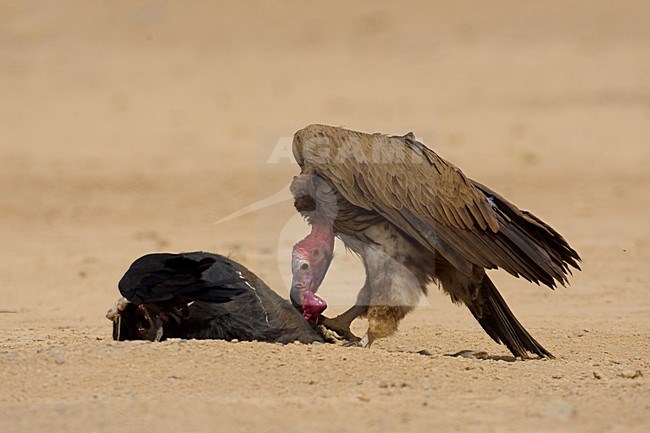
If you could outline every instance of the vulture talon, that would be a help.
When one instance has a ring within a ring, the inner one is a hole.
[[[368,334],[370,333],[366,333],[363,338],[359,339],[355,341],[347,341],[349,342],[343,345],[346,347],[352,347],[369,348],[371,345],[373,340],[375,340]]]
[[[349,342],[344,345],[350,345],[350,343],[355,343],[361,340],[361,339],[352,333],[350,329],[350,322],[341,319],[341,315],[334,318],[329,318],[321,315],[319,323],[329,330],[334,332],[339,335],[343,338]]]

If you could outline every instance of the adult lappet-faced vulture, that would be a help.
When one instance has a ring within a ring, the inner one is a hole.
[[[514,276],[554,288],[557,283],[565,285],[571,267],[578,269],[580,258],[560,234],[530,212],[521,210],[487,187],[466,177],[459,169],[416,140],[412,133],[402,136],[362,133],[324,125],[310,125],[294,134],[293,154],[301,169],[301,174],[294,178],[290,187],[297,209],[311,224],[311,233],[293,247],[291,301],[309,321],[316,321],[352,339],[349,324],[357,317],[368,317],[368,331],[357,344],[368,347],[375,339],[388,336],[396,331],[399,323],[414,307],[431,282],[437,282],[454,302],[466,305],[481,326],[496,342],[504,344],[516,356],[527,357],[528,352],[544,357],[553,357],[519,323],[486,273],[486,269],[502,268]],[[360,256],[366,271],[366,280],[358,295],[355,306],[333,319],[321,316],[325,302],[315,295],[332,260],[334,236],[340,237],[347,248]]]
[[[144,340],[157,341],[169,338],[202,339],[216,339],[289,343],[297,340],[303,343],[323,342],[323,338],[289,303],[274,292],[259,278],[239,263],[219,255],[205,252],[178,253],[164,253],[148,254],[136,260],[121,279],[118,286],[122,297],[106,315],[113,322],[113,339],[118,340]]]

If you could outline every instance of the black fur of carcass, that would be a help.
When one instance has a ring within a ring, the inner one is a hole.
[[[296,341],[303,343],[324,342],[321,334],[314,329],[289,302],[274,292],[259,278],[239,263],[219,255],[205,252],[175,253],[156,253],[145,255],[134,262],[118,284],[122,297],[106,315],[113,321],[113,340],[142,340],[159,341],[170,338],[197,339],[214,339],[289,343]]]

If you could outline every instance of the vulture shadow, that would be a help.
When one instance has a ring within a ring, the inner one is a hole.
[[[509,362],[521,361],[527,359],[535,359],[533,358],[525,358],[517,357],[510,355],[491,355],[484,351],[463,350],[453,354],[444,354],[443,356],[451,357],[472,359],[483,360],[502,361]]]
[[[433,354],[425,349],[420,350],[404,352],[401,353],[407,353],[420,355],[430,357],[448,357],[472,359],[488,361],[498,361],[511,362],[544,359],[542,358],[523,358],[510,355],[491,355],[484,351],[464,350],[455,353],[451,353],[440,355]]]

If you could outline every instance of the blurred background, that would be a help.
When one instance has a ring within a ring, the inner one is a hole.
[[[641,271],[650,256],[650,55],[650,2],[644,1],[445,2],[441,1],[334,1],[326,3],[287,1],[3,1],[0,7],[0,309],[21,314],[3,314],[5,326],[39,324],[51,318],[63,327],[81,323],[106,326],[102,314],[117,295],[116,283],[131,262],[140,255],[155,250],[209,250],[231,255],[250,267],[286,297],[290,247],[308,231],[287,200],[219,225],[220,218],[283,190],[299,170],[285,152],[294,131],[310,123],[324,123],[369,132],[400,134],[410,131],[473,178],[487,184],[523,208],[530,209],[556,227],[585,257],[585,272],[576,278],[573,288],[560,297],[505,276],[497,278],[519,311],[530,295],[553,306],[553,314],[562,315],[589,307],[595,321],[602,309],[627,318],[632,308],[647,312],[647,301],[637,301],[649,282]],[[324,297],[354,296],[361,280],[355,259],[341,253],[323,288]]]

